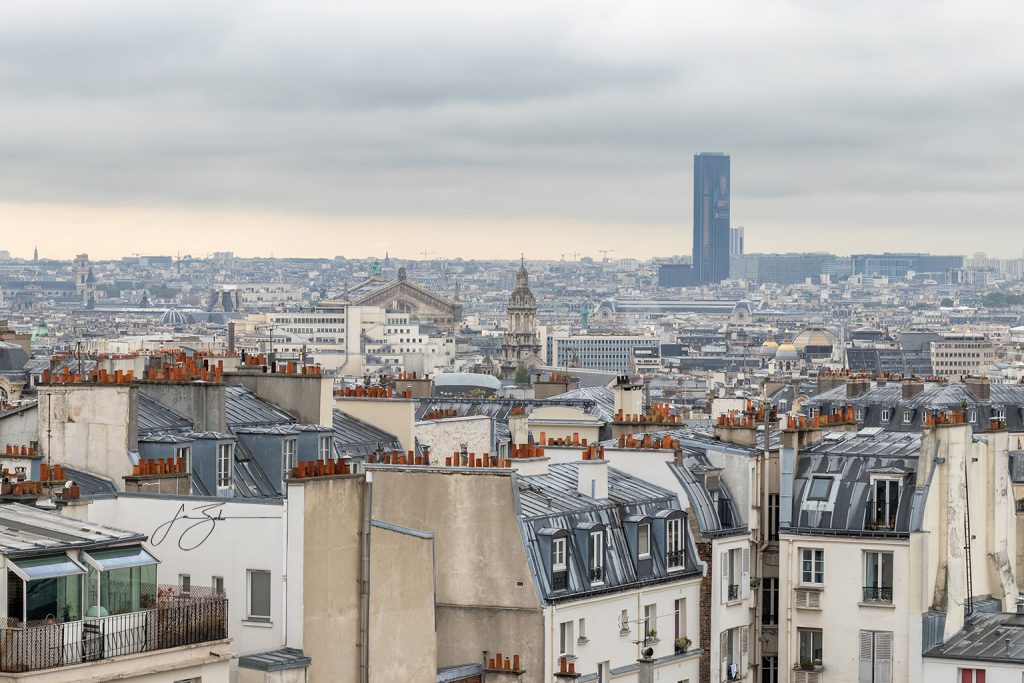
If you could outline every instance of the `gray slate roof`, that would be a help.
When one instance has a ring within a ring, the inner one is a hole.
[[[975,613],[968,620],[963,629],[951,637],[944,643],[938,645],[925,652],[923,656],[970,661],[995,662],[1015,664],[1024,668],[1024,616],[1015,614],[999,613]]]
[[[394,450],[402,450],[401,442],[397,437],[355,417],[336,409],[333,412],[333,428],[335,449],[337,453],[360,456],[365,456],[375,452],[380,449],[390,452]]]
[[[187,433],[192,431],[194,427],[187,418],[164,406],[156,401],[143,391],[138,392],[138,416],[137,420],[139,436],[165,432]]]
[[[295,423],[298,419],[286,411],[264,400],[245,387],[236,385],[230,385],[225,388],[226,398],[226,416],[228,429],[232,431],[241,427],[253,427]]]

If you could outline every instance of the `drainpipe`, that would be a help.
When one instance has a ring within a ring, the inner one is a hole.
[[[361,545],[360,549],[361,557],[360,594],[360,656],[361,660],[360,671],[360,683],[369,683],[369,594],[370,566],[370,545],[372,498],[372,482],[370,473],[366,473],[364,481],[365,490],[363,500]]]
[[[287,580],[288,570],[289,532],[289,511],[287,494],[283,499],[283,511],[282,516],[284,525],[283,544],[282,587],[282,647],[288,647],[288,578]]]

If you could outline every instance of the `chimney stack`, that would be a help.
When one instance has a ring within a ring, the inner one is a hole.
[[[603,457],[603,452],[598,448],[589,448],[584,450],[583,459],[577,463],[578,475],[578,493],[599,500],[608,499],[608,463]]]
[[[990,400],[990,387],[988,378],[983,376],[969,376],[964,378],[964,385],[971,395],[978,400]]]
[[[644,394],[642,385],[634,385],[626,375],[620,375],[616,379],[613,389],[615,414],[621,413],[627,415],[640,415],[644,414],[643,402]]]
[[[917,377],[912,377],[904,380],[901,386],[903,400],[908,400],[913,398],[924,391],[924,384],[923,380]]]
[[[846,399],[852,399],[858,397],[866,393],[870,388],[871,384],[870,380],[864,377],[850,377],[846,383]]]

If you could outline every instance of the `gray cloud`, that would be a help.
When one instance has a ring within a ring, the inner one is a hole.
[[[614,225],[645,229],[661,253],[688,252],[692,153],[708,149],[733,155],[733,221],[747,225],[750,246],[758,250],[924,248],[936,251],[999,250],[1007,238],[1018,251],[1024,184],[1024,53],[1019,48],[1024,11],[1011,2],[492,3],[104,2],[6,3],[0,10],[0,202],[263,211],[321,217],[399,216],[408,221],[528,221],[556,226],[545,238],[568,246],[595,232],[615,237]],[[451,234],[452,255],[473,254],[478,234]]]

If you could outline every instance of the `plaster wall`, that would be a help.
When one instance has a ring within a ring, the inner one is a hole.
[[[465,443],[469,452],[480,456],[486,453],[495,454],[493,439],[493,418],[486,416],[473,416],[469,417],[448,418],[415,422],[415,436],[419,443],[430,446],[431,460],[434,464],[443,464],[446,456],[450,456],[461,449],[461,444]]]
[[[332,427],[333,392],[333,378],[326,376],[312,376],[244,372],[240,373],[224,373],[224,382],[244,386],[261,398],[280,407],[295,416],[300,424],[314,424],[326,427]]]
[[[141,390],[162,405],[187,418],[194,424],[197,431],[213,431],[222,433],[226,431],[226,407],[225,388],[224,384],[188,382],[146,382],[139,385]]]
[[[415,449],[415,400],[394,398],[389,399],[342,397],[335,397],[335,407],[340,410],[395,436],[400,442],[405,452]]]
[[[38,427],[37,422],[39,413],[37,405],[28,409],[9,414],[0,420],[0,454],[4,450],[7,444],[16,445],[27,445],[38,439]]]

